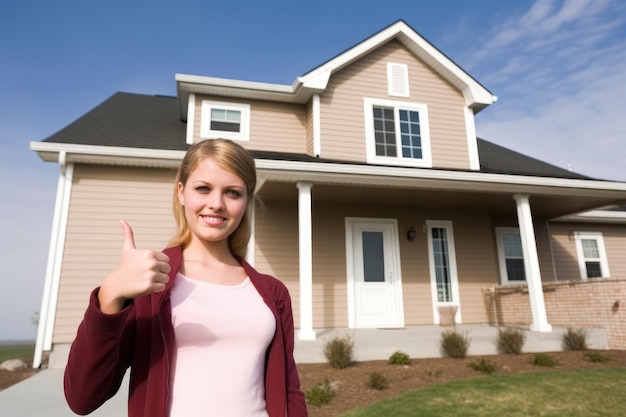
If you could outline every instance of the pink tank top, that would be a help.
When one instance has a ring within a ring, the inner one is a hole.
[[[276,327],[275,318],[250,280],[246,278],[241,284],[233,286],[212,284],[188,278],[179,273],[171,292],[172,318],[176,342],[176,349],[170,374],[171,392],[170,417],[218,416],[223,417],[267,417],[264,384],[266,350],[273,337]]]

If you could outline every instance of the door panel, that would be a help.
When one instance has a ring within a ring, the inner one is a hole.
[[[354,307],[354,327],[368,328],[375,327],[403,327],[403,314],[401,281],[398,256],[397,227],[394,222],[372,219],[366,222],[352,222],[348,225],[351,230],[351,254],[352,276],[348,276],[349,282],[353,289],[353,302],[348,304]]]

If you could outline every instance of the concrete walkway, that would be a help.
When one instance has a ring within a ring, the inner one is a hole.
[[[450,329],[437,326],[421,326],[399,329],[345,329],[319,330],[315,341],[297,341],[295,354],[297,363],[314,363],[324,362],[323,347],[326,342],[335,337],[351,337],[354,343],[354,357],[355,361],[386,360],[395,351],[400,350],[414,358],[439,357],[439,340],[441,332]],[[63,372],[64,362],[56,357],[50,368],[41,371],[28,379],[0,392],[0,417],[71,417],[75,415],[67,407],[63,393]],[[497,328],[489,326],[457,326],[457,330],[467,333],[471,340],[468,355],[488,355],[496,353],[495,338],[497,334]],[[562,350],[561,342],[564,329],[555,329],[549,333],[528,332],[524,348],[524,352],[548,352]],[[128,375],[118,394],[90,416],[97,417],[121,417],[127,415],[126,405],[128,381]],[[587,329],[589,337],[589,346],[593,349],[608,349],[606,334],[600,329]]]

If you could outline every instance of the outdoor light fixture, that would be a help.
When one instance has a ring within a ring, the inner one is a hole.
[[[416,235],[416,230],[415,230],[412,225],[408,230],[407,233],[407,238],[409,241],[413,241],[415,239]]]

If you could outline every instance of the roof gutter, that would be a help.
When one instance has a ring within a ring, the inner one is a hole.
[[[302,180],[325,183],[442,189],[447,190],[520,193],[571,195],[575,196],[583,192],[590,197],[609,197],[617,199],[626,199],[626,183],[620,182],[579,179],[570,179],[461,171],[364,165],[345,163],[289,161],[285,160],[255,159],[259,176],[267,180],[284,181],[290,182]],[[168,150],[137,148],[82,145],[44,142],[31,142],[30,147],[45,161],[57,162],[61,152],[65,152],[67,162],[149,167],[177,167],[186,152],[182,150]]]

